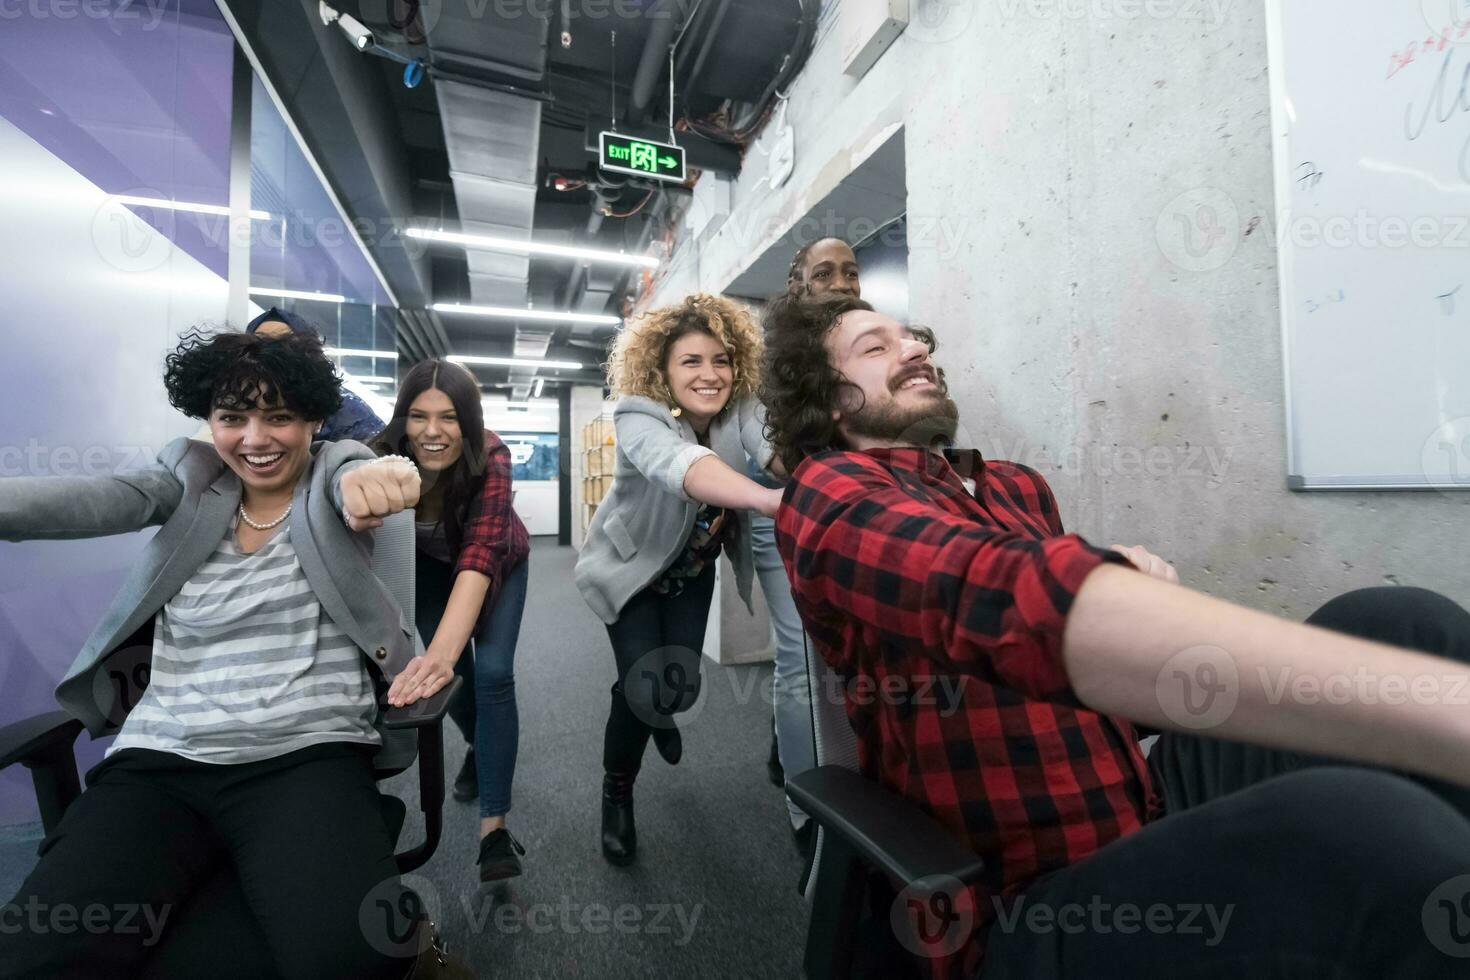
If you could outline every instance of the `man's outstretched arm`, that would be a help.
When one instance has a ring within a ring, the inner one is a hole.
[[[1067,617],[1062,646],[1063,662],[1075,695],[1091,709],[1164,729],[1249,742],[1408,770],[1470,787],[1470,684],[1470,668],[1461,663],[1286,621],[1117,567],[1103,566],[1092,571],[1082,583]]]

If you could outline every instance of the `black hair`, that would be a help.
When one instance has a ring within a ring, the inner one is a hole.
[[[846,295],[818,298],[789,294],[774,298],[765,312],[765,361],[762,374],[761,399],[767,410],[766,436],[789,474],[809,455],[846,445],[831,412],[838,406],[839,389],[850,384],[832,365],[826,342],[827,335],[843,314],[855,311],[873,311],[874,306],[860,299]],[[937,345],[933,333],[927,327],[909,326],[913,335],[928,345],[931,356]],[[942,369],[936,369],[940,391],[949,393]]]
[[[338,411],[342,403],[342,383],[318,336],[303,334],[275,337],[235,332],[208,334],[197,328],[183,335],[176,349],[166,356],[164,380],[170,404],[190,417],[206,419],[215,407],[244,411],[278,402],[310,421],[322,421]]]
[[[487,471],[484,418],[479,383],[467,369],[444,359],[429,359],[416,364],[401,381],[391,420],[371,445],[379,455],[396,454],[414,458],[406,432],[408,414],[415,399],[426,391],[436,389],[444,392],[454,407],[462,438],[461,456],[440,479],[448,479],[443,494],[442,522],[451,554],[458,555],[471,508],[483,491]]]
[[[788,270],[787,283],[788,292],[792,291],[793,287],[805,281],[804,267],[809,252],[816,245],[826,241],[837,241],[848,244],[845,240],[837,236],[826,236],[807,243],[799,248],[793,258]]]

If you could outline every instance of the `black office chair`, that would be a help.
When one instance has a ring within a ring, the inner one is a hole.
[[[208,976],[213,980],[268,978],[276,972],[232,866],[226,862],[170,924],[169,931],[144,969],[144,977]],[[401,708],[383,707],[383,726],[389,733],[415,731],[417,752],[379,753],[375,775],[380,781],[405,772],[418,759],[420,804],[426,833],[423,841],[394,855],[400,875],[419,868],[431,858],[441,837],[444,782],[442,723],[449,701],[463,682],[457,677],[432,697]],[[50,833],[81,792],[73,746],[84,725],[64,712],[56,711],[0,727],[0,771],[18,763],[30,769],[44,831]],[[373,570],[399,602],[409,623],[414,621],[414,535],[411,511],[390,517],[376,533]],[[380,799],[391,838],[399,840],[408,810],[401,799],[384,793]]]
[[[842,704],[822,697],[819,692],[843,690],[831,668],[808,646],[807,669],[811,689],[817,768],[787,777],[786,788],[792,800],[818,824],[816,855],[805,895],[811,910],[803,969],[808,980],[848,980],[853,977],[919,977],[918,959],[907,951],[922,948],[917,942],[901,943],[892,932],[885,905],[893,881],[905,895],[927,904],[937,893],[978,881],[985,867],[980,857],[914,804],[858,773],[856,739]],[[860,932],[865,906],[876,904],[871,925]]]

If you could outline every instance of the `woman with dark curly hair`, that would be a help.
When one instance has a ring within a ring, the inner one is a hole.
[[[596,511],[576,566],[576,581],[585,600],[607,625],[618,672],[604,738],[603,855],[614,864],[628,864],[637,854],[631,792],[650,733],[662,758],[676,765],[682,756],[681,737],[673,717],[692,706],[699,694],[702,643],[714,585],[716,561],[723,550],[731,559],[740,594],[749,608],[753,570],[746,510],[774,515],[782,491],[761,486],[744,475],[748,458],[764,468],[772,461],[756,399],[760,376],[761,337],[747,308],[722,297],[695,293],[679,304],[647,312],[617,335],[608,369],[609,385],[620,397],[614,416],[617,446],[613,485]]]
[[[12,902],[20,907],[161,909],[164,942],[190,919],[192,898],[221,862],[234,866],[259,942],[279,975],[291,977],[391,977],[405,974],[410,963],[389,954],[398,924],[359,914],[370,899],[399,910],[393,845],[374,782],[373,758],[385,742],[375,688],[409,666],[415,649],[396,602],[372,573],[370,530],[419,499],[419,475],[406,459],[379,459],[357,442],[312,445],[317,428],[340,407],[339,379],[316,337],[192,333],[167,357],[165,380],[171,405],[209,424],[214,445],[177,439],[146,469],[110,477],[0,479],[0,539],[89,538],[160,527],[57,690],[59,704],[96,735],[118,735],[57,828],[41,845],[41,857]],[[159,936],[125,929],[69,931],[0,929],[0,959],[8,976],[131,976],[144,967]],[[119,690],[113,678],[145,676],[144,690]]]
[[[525,526],[512,507],[511,458],[508,447],[484,425],[479,383],[464,367],[435,358],[416,364],[401,383],[391,422],[375,445],[380,452],[400,452],[414,460],[424,487],[417,511],[417,621],[428,652],[405,670],[389,693],[390,703],[406,703],[434,694],[458,672],[465,680],[448,711],[470,746],[454,786],[454,798],[466,801],[479,797],[481,821],[477,863],[482,883],[520,876],[523,848],[506,827],[518,746],[519,724],[513,666],[527,590],[529,539]]]

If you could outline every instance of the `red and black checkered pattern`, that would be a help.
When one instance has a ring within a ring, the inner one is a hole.
[[[1160,808],[1131,724],[1083,708],[1070,687],[1060,654],[1065,617],[1084,578],[1103,562],[1127,563],[1121,556],[1064,533],[1053,495],[1039,472],[1014,463],[983,461],[972,451],[946,459],[915,448],[822,453],[804,461],[794,474],[777,515],[777,540],[804,623],[817,650],[848,683],[844,698],[864,773],[920,806],[986,858],[990,873],[974,893],[977,931],[995,915],[992,899],[1017,893],[1038,876],[1078,861],[1111,841],[1139,829]],[[983,952],[973,940],[958,955],[933,961],[935,976],[974,975]],[[975,494],[968,492],[955,466],[975,479]]]

